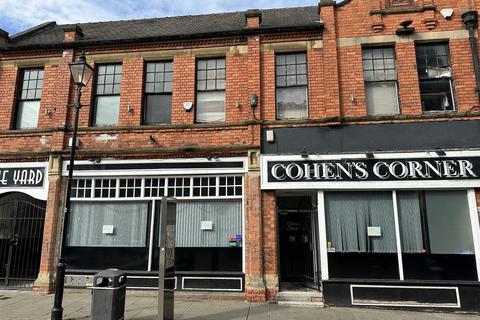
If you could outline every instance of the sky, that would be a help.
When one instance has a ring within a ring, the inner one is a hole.
[[[257,8],[273,8],[317,5],[319,0],[0,0],[0,28],[8,32],[12,35],[47,21],[55,21],[59,24],[133,19],[172,16],[235,11]]]

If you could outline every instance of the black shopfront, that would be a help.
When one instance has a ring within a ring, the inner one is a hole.
[[[117,268],[128,272],[127,287],[138,289],[155,289],[157,285],[160,235],[159,225],[161,197],[176,197],[175,282],[177,290],[244,291],[243,205],[243,176],[247,167],[245,158],[229,158],[212,160],[195,158],[178,160],[125,160],[77,161],[75,168],[75,175],[72,188],[72,210],[66,225],[66,246],[63,250],[68,267],[66,280],[69,287],[90,287],[93,273],[108,268]],[[65,163],[63,173],[67,174]]]
[[[305,197],[310,199],[314,219],[309,222],[313,229],[313,269],[327,305],[348,306],[380,306],[418,309],[429,308],[448,310],[478,311],[480,295],[480,232],[476,189],[480,187],[480,144],[477,140],[480,122],[463,122],[375,125],[362,125],[330,128],[274,129],[275,141],[263,141],[262,170],[262,190],[276,190],[278,206],[286,207],[285,202],[300,203],[294,199]],[[462,136],[456,143],[443,135],[437,136],[429,134],[448,129],[451,134],[462,131]],[[305,145],[289,144],[284,140],[305,141]],[[282,270],[280,270],[280,288],[282,288]],[[280,262],[284,258],[280,247]],[[279,229],[282,230],[282,222],[279,218]]]

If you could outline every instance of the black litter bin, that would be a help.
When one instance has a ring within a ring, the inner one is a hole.
[[[114,269],[110,269],[97,273],[94,277],[94,284],[92,290],[91,320],[123,320],[124,318],[126,291],[126,281],[127,277],[125,272]]]

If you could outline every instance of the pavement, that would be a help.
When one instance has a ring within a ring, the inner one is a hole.
[[[480,320],[480,315],[474,315],[439,313],[428,313],[405,311],[347,308],[319,308],[291,307],[269,303],[265,304],[254,304],[231,299],[203,300],[194,296],[190,297],[183,296],[175,301],[175,320],[418,320]],[[25,291],[0,291],[0,320],[34,320],[50,319],[50,311],[53,305],[53,295],[38,295]],[[156,319],[157,302],[155,294],[147,294],[127,293],[125,319],[145,320]],[[91,294],[89,290],[78,292],[65,292],[64,301],[64,320],[83,320],[90,319]]]

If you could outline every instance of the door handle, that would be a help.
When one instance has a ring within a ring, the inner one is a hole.
[[[18,244],[18,238],[13,238],[15,239],[10,239],[9,242],[9,246],[17,246]]]

